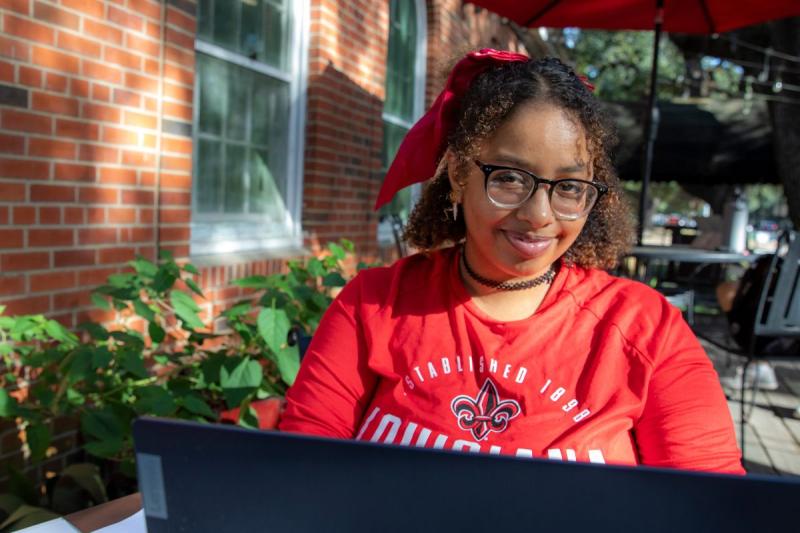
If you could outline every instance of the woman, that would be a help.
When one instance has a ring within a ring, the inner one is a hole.
[[[455,450],[606,463],[635,464],[742,473],[730,415],[714,369],[678,311],[650,288],[632,281],[614,278],[600,269],[611,268],[630,241],[631,223],[608,155],[613,139],[588,85],[557,59],[532,60],[519,54],[484,50],[470,54],[457,64],[435,104],[407,135],[387,176],[378,203],[387,202],[399,188],[434,175],[410,219],[405,238],[424,252],[401,260],[390,267],[365,270],[349,283],[328,311],[314,337],[296,381],[288,394],[281,429],[313,434]]]

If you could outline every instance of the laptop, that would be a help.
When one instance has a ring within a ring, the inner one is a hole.
[[[135,421],[133,429],[139,479],[148,532],[354,532],[513,532],[561,533],[610,531],[683,532],[741,532],[786,530],[797,524],[800,487],[798,479],[732,476],[639,467],[634,468],[476,454],[337,440],[164,419],[143,418]]]

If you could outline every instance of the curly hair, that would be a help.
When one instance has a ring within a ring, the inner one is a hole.
[[[617,141],[616,135],[594,96],[572,69],[556,58],[542,59],[508,63],[488,70],[477,76],[463,97],[458,124],[448,137],[447,150],[455,154],[459,171],[476,155],[481,142],[491,136],[520,104],[534,102],[547,103],[561,108],[580,123],[586,133],[588,151],[592,161],[594,178],[608,186],[608,192],[602,196],[588,216],[582,231],[563,258],[565,262],[589,268],[611,269],[616,266],[621,256],[632,244],[634,237],[633,219],[611,160],[610,151]],[[404,235],[406,242],[420,249],[427,250],[461,242],[467,236],[463,216],[454,221],[449,215],[451,187],[445,164],[440,164],[435,177],[427,184],[409,219]]]

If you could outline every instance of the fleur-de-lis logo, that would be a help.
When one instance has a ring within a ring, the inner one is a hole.
[[[496,386],[487,378],[476,398],[463,395],[456,396],[451,403],[451,409],[456,417],[460,428],[471,432],[475,440],[479,441],[485,439],[492,432],[502,432],[507,428],[509,421],[518,415],[520,411],[520,405],[514,400],[500,400]]]

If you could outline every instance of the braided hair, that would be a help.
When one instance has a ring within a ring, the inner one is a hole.
[[[586,83],[568,66],[555,57],[522,62],[511,62],[488,70],[477,77],[463,97],[458,124],[448,137],[448,150],[455,155],[459,171],[463,171],[477,153],[481,142],[491,136],[522,103],[546,103],[564,110],[582,126],[586,134],[588,151],[592,161],[594,178],[609,187],[609,191],[601,197],[589,215],[579,236],[564,256],[564,261],[582,266],[607,269],[615,267],[620,257],[633,242],[633,220],[611,160],[611,149],[616,143],[616,136]],[[445,165],[440,165],[437,175],[428,183],[410,216],[404,237],[409,244],[425,251],[460,242],[465,238],[466,230],[463,216],[454,221],[446,214],[451,205],[450,195],[451,189]]]

